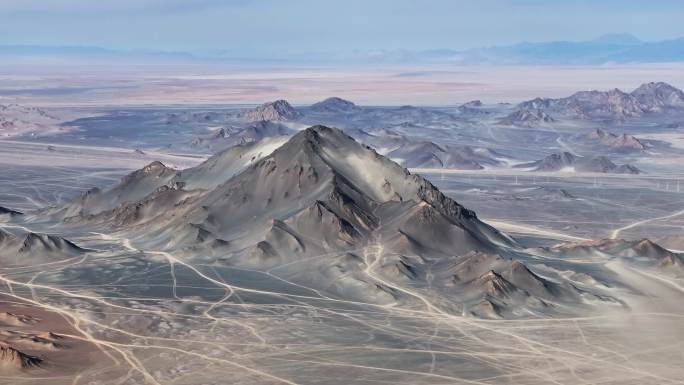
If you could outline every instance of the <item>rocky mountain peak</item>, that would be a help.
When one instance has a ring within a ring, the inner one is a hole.
[[[251,110],[242,111],[241,115],[244,120],[251,121],[285,121],[294,120],[302,116],[301,114],[285,100],[281,99],[273,102],[266,103]]]

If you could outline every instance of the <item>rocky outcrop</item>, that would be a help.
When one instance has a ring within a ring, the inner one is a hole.
[[[0,341],[0,367],[6,371],[16,371],[40,367],[43,361],[41,358],[27,354],[16,349],[7,343]]]

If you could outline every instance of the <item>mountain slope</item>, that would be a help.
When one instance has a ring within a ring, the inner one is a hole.
[[[205,149],[214,152],[215,149],[222,150],[232,146],[252,142],[260,141],[266,138],[278,136],[288,136],[294,134],[295,131],[289,128],[280,122],[263,120],[254,122],[247,122],[241,125],[226,127],[222,127],[216,130],[209,135],[196,137],[190,142],[190,146],[196,149]]]
[[[226,149],[214,155],[198,166],[180,171],[168,167],[160,162],[156,161],[123,177],[118,184],[104,189],[94,188],[84,193],[77,199],[63,206],[49,209],[45,212],[62,219],[68,219],[73,217],[75,222],[81,218],[95,215],[113,210],[125,204],[139,202],[160,189],[208,189],[216,186],[226,181],[260,159],[270,154],[286,141],[287,137],[271,137],[259,141],[240,144]]]

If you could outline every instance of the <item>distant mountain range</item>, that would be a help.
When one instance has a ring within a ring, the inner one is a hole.
[[[558,99],[546,98],[537,98],[520,103],[516,111],[507,117],[507,121],[511,124],[525,124],[554,121],[547,113],[552,113],[576,119],[620,121],[652,114],[672,112],[681,112],[684,108],[684,91],[663,82],[652,82],[643,84],[628,94],[616,88],[608,91],[581,91],[567,97]]]
[[[103,61],[117,63],[135,62],[224,63],[256,64],[260,63],[325,64],[343,63],[368,64],[458,64],[462,65],[475,64],[508,65],[596,65],[610,63],[651,63],[684,61],[684,38],[660,41],[643,41],[630,34],[610,34],[586,41],[524,42],[512,45],[484,47],[461,50],[453,49],[436,49],[419,51],[401,50],[382,50],[327,53],[323,52],[291,53],[284,55],[243,56],[230,51],[172,52],[149,50],[126,51],[109,49],[100,47],[5,45],[0,46],[0,57],[6,62],[22,62],[37,58],[56,58],[89,62],[98,62]]]
[[[455,53],[455,60],[468,63],[513,64],[573,64],[577,65],[615,63],[642,63],[665,62],[678,62],[684,60],[684,38],[662,41],[646,42],[628,34],[609,34],[592,40],[576,42],[566,41],[541,42],[535,43],[525,42],[509,46],[500,46],[472,49]]]

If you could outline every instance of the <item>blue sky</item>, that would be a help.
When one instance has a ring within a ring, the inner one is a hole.
[[[684,36],[684,2],[676,0],[627,1],[623,0],[477,0],[343,0],[114,0],[0,0],[0,44],[100,46],[117,49],[146,49],[187,51],[224,50],[235,56],[245,56],[313,52],[329,53],[379,49],[394,50],[398,49],[417,50],[443,48],[462,49],[481,46],[510,44],[523,41],[586,40],[606,33],[627,32],[646,40],[662,40]]]

